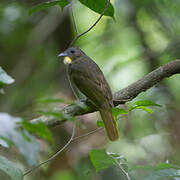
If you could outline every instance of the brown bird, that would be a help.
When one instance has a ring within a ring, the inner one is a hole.
[[[58,55],[61,56],[65,57],[64,62],[64,63],[68,64],[68,73],[71,80],[82,93],[96,106],[100,113],[105,126],[106,131],[108,136],[111,141],[116,141],[119,137],[119,130],[118,132],[117,126],[112,114],[113,100],[112,93],[110,88],[103,74],[103,73],[96,63],[89,57],[80,49],[76,47],[72,47],[61,53]]]

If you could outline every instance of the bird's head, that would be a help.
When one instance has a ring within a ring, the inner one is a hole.
[[[63,52],[58,55],[60,57],[65,57],[64,60],[65,65],[66,64],[70,64],[74,61],[78,59],[82,54],[84,54],[79,48],[75,47],[71,47],[69,48]]]

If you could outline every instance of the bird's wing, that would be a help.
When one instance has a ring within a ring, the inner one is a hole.
[[[74,83],[81,92],[85,95],[91,100],[99,107],[101,107],[107,102],[111,103],[112,101],[112,94],[109,86],[102,72],[95,62],[94,62],[90,59],[86,60],[82,60],[81,62],[72,64],[70,68],[70,75]]]

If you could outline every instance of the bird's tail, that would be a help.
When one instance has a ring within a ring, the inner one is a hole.
[[[114,141],[119,139],[119,133],[116,122],[114,119],[112,112],[112,109],[110,108],[106,109],[101,109],[99,110],[103,121],[105,126],[106,131],[108,136],[111,141]]]

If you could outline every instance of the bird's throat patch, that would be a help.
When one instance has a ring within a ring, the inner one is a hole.
[[[64,64],[71,64],[72,63],[72,59],[68,56],[67,55],[64,59]]]

